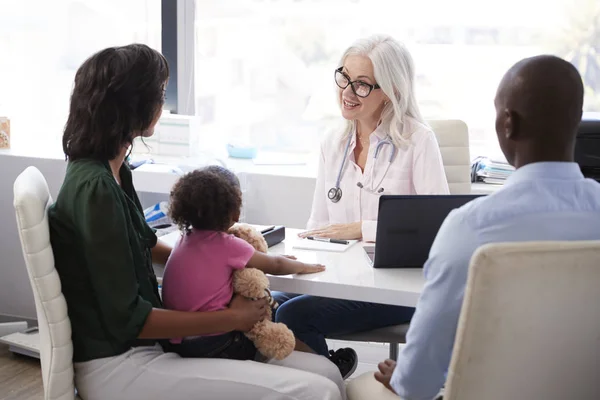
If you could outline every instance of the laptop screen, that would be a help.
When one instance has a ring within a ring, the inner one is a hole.
[[[384,195],[380,197],[375,253],[373,266],[377,268],[413,267],[422,267],[427,259],[434,239],[443,221],[452,210],[459,207],[482,195],[428,195],[388,196]]]

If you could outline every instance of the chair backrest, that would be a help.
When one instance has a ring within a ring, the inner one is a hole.
[[[468,127],[463,121],[457,120],[429,120],[428,123],[436,135],[437,140],[439,144],[446,175],[448,182],[451,194],[467,194],[471,193],[471,186],[469,140]]]
[[[39,328],[41,365],[44,390],[44,400],[73,400],[75,395],[73,377],[71,327],[67,312],[67,305],[61,290],[61,282],[54,264],[54,258],[51,246],[47,210],[52,201],[45,178],[37,168],[29,167],[18,176],[14,184],[14,201],[18,230],[28,274],[33,291]]]
[[[595,399],[600,398],[600,301],[600,241],[576,242],[539,242],[491,244],[478,249],[472,259],[446,387],[444,400],[545,399]]]

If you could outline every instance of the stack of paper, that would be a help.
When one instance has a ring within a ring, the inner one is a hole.
[[[495,160],[485,157],[479,157],[473,162],[476,163],[476,174],[477,180],[493,184],[503,184],[512,173],[514,171],[514,167],[504,161]]]

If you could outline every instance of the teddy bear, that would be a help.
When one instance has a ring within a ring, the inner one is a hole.
[[[267,318],[257,323],[246,335],[254,344],[259,352],[266,358],[281,360],[291,354],[295,347],[295,336],[285,324],[272,322],[272,310],[276,309],[277,304],[272,297],[269,288],[269,280],[263,272],[254,268],[245,268],[234,272],[233,280],[234,293],[238,294],[251,299],[257,299],[267,297],[270,301],[270,306]],[[227,232],[245,241],[254,247],[259,252],[266,253],[268,248],[266,241],[261,234],[248,224],[236,223]]]

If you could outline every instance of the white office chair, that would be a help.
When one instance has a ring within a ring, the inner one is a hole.
[[[467,194],[471,192],[470,164],[468,127],[462,120],[430,120],[428,123],[436,135],[439,145],[451,194]],[[333,339],[349,341],[389,343],[389,358],[396,360],[399,349],[399,343],[404,343],[409,324],[403,324],[367,331],[344,335],[337,335],[329,337]]]
[[[52,252],[47,215],[47,210],[52,201],[46,181],[40,171],[33,167],[29,167],[18,176],[14,184],[14,205],[16,212],[18,230],[28,274],[34,295],[40,340],[40,353],[44,395],[44,400],[69,400],[78,399],[74,387],[74,377],[72,361],[73,350],[71,338],[71,327],[67,312],[67,305],[61,290],[61,282],[54,265],[54,257]]]
[[[437,140],[439,145],[445,170],[446,176],[451,194],[467,194],[471,193],[471,185],[469,141],[468,127],[463,121],[457,120],[429,120],[428,123],[436,135]]]
[[[580,242],[539,242],[492,244],[481,247],[472,258],[465,295],[460,317],[444,396],[444,400],[517,399],[600,399],[600,345],[600,314],[597,309],[600,299],[600,241]],[[398,399],[375,381],[370,372],[351,382],[348,389],[349,400]]]

